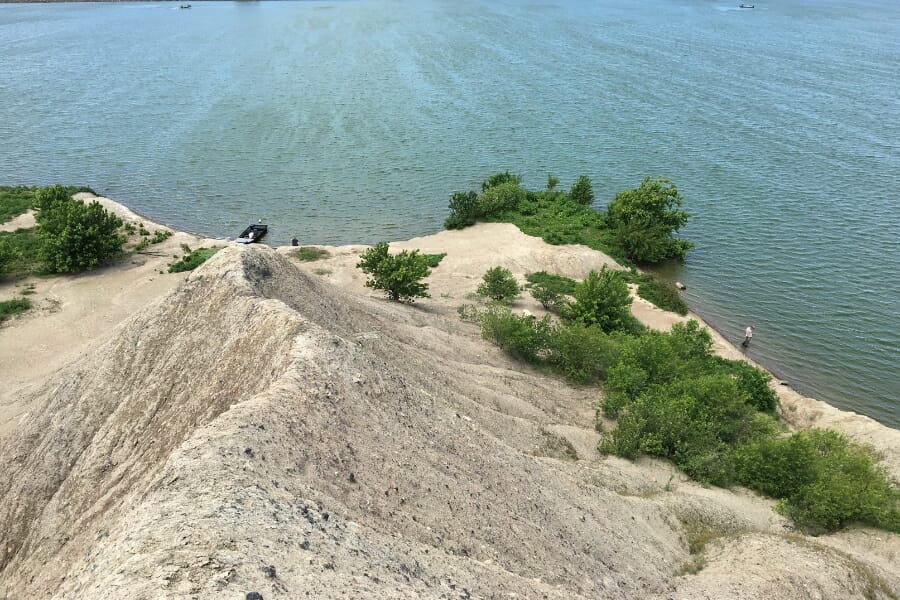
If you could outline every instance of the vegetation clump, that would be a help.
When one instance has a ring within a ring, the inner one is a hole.
[[[654,275],[633,271],[625,276],[630,282],[638,284],[637,295],[662,309],[682,315],[687,315],[689,308],[673,283],[664,280]]]
[[[639,330],[640,326],[631,314],[629,308],[632,301],[625,279],[620,272],[608,268],[604,265],[600,271],[592,271],[580,282],[576,285],[573,293],[574,301],[568,304],[564,312],[564,318],[568,321],[581,323],[587,326],[595,325],[607,333],[617,330]]]
[[[582,176],[573,184],[569,192],[556,191],[559,179],[551,175],[543,191],[531,191],[523,188],[521,177],[507,172],[494,174],[482,183],[481,192],[470,191],[453,193],[449,205],[450,213],[445,222],[446,229],[459,229],[475,224],[478,220],[513,223],[526,234],[540,237],[550,244],[582,244],[604,252],[625,263],[633,261],[653,263],[671,259],[683,260],[692,243],[672,236],[687,222],[688,213],[679,209],[682,201],[676,187],[664,179],[645,179],[638,188],[620,192],[603,213],[590,208],[595,198],[590,178]]]
[[[370,276],[367,280],[365,286],[376,289],[383,290],[391,300],[403,302],[414,302],[416,298],[427,297],[428,284],[421,281],[430,274],[426,258],[420,254],[418,250],[409,251],[405,250],[395,255],[390,255],[388,251],[388,243],[382,242],[364,252],[356,266]]]
[[[495,266],[487,271],[483,276],[483,280],[477,289],[477,294],[491,299],[498,302],[507,303],[511,302],[519,296],[520,288],[518,283],[510,270],[499,266]]]
[[[96,200],[88,204],[72,199],[69,190],[58,185],[37,190],[34,201],[40,246],[39,254],[47,271],[53,273],[67,273],[93,269],[120,254],[126,238],[118,233],[123,221],[119,217],[106,211]]]
[[[446,255],[446,253],[439,253],[437,254],[422,254],[426,261],[427,266],[432,269],[438,267],[440,263]]]
[[[217,247],[204,247],[193,250],[186,244],[182,244],[183,256],[180,260],[169,265],[168,270],[169,274],[194,270],[214,255],[221,248]]]

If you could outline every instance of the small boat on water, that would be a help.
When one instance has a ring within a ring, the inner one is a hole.
[[[743,3],[739,5],[739,8],[746,9],[751,9],[755,8],[755,5],[743,4]]]
[[[184,4],[179,6],[180,9],[189,9],[193,7],[189,4]]]
[[[251,224],[241,233],[239,237],[235,239],[235,242],[247,244],[259,242],[267,233],[268,229],[268,225],[259,223],[260,224]]]

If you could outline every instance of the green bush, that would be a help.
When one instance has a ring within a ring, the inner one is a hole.
[[[517,183],[511,181],[497,184],[488,188],[479,195],[477,205],[477,215],[479,218],[484,217],[490,217],[507,210],[515,209],[519,204],[527,199],[527,192]]]
[[[472,190],[467,192],[457,192],[452,194],[449,206],[450,214],[445,221],[445,229],[461,229],[475,224],[479,215],[478,210],[478,194]]]
[[[19,187],[0,187],[0,223],[5,223],[29,210],[33,206],[34,192],[34,188]]]
[[[594,193],[590,179],[586,176],[581,176],[573,185],[569,193],[570,198],[575,202],[584,206],[590,206],[594,200]]]
[[[619,272],[609,269],[604,265],[600,272],[592,271],[582,281],[577,284],[573,293],[574,300],[565,311],[566,320],[582,323],[586,325],[597,325],[605,332],[632,329],[634,321],[629,308],[632,301],[625,280]]]
[[[813,429],[782,438],[762,437],[736,448],[732,458],[737,482],[783,501],[778,506],[799,525],[811,533],[831,532],[854,522],[900,532],[900,492],[889,480],[883,468],[877,467],[868,451],[833,430]]]
[[[15,275],[27,275],[36,273],[40,271],[41,264],[39,256],[40,244],[35,228],[19,229],[13,232],[0,232],[0,242],[10,248],[12,257],[6,264],[6,271]]]
[[[5,274],[10,267],[14,260],[18,259],[21,256],[20,251],[4,240],[0,239],[0,275]]]
[[[428,297],[427,290],[429,286],[421,281],[430,274],[426,259],[420,255],[418,250],[409,251],[405,250],[393,256],[388,253],[388,243],[381,242],[364,253],[357,265],[363,272],[372,276],[365,282],[367,287],[383,290],[392,301],[399,301],[412,302],[419,297]]]
[[[482,184],[482,192],[486,191],[490,188],[505,184],[512,184],[518,187],[521,183],[522,179],[519,175],[510,174],[508,170],[501,173],[496,173],[488,177]]]
[[[168,271],[171,273],[190,271],[195,269],[205,262],[221,249],[217,247],[201,248],[191,251],[191,249],[183,244],[182,247],[185,253],[181,260],[169,265]]]
[[[547,342],[547,362],[574,383],[583,384],[601,380],[617,356],[618,342],[597,327],[588,327],[578,322],[567,326],[555,327],[551,329]]]
[[[550,317],[547,316],[540,320],[528,315],[517,315],[507,308],[497,305],[492,305],[479,314],[477,318],[481,325],[482,337],[487,340],[492,341],[512,357],[533,363],[537,362],[546,349],[551,331]]]
[[[17,298],[7,301],[0,301],[0,323],[11,317],[26,311],[32,307],[32,303],[26,298]]]
[[[315,261],[329,257],[330,255],[329,251],[323,248],[301,246],[292,254],[301,261],[306,262]]]
[[[118,233],[123,221],[118,217],[108,212],[96,200],[89,204],[71,199],[71,195],[67,189],[59,185],[40,189],[35,194],[36,216],[40,246],[39,254],[48,272],[61,273],[75,272],[94,268],[120,254],[125,238]]]
[[[631,458],[643,453],[670,459],[690,476],[700,481],[720,485],[729,485],[733,479],[729,454],[732,447],[750,440],[759,433],[773,429],[772,420],[766,421],[752,409],[733,378],[724,374],[712,374],[652,387],[643,392],[620,413],[616,429],[604,435],[600,450]]]
[[[619,192],[608,206],[607,215],[607,224],[613,229],[615,241],[632,260],[644,263],[657,263],[669,259],[684,260],[689,249],[694,245],[690,242],[673,236],[687,222],[689,215],[686,211],[679,209],[683,201],[675,185],[666,179],[645,178],[639,187]]]
[[[508,269],[498,266],[488,270],[483,276],[483,281],[476,290],[479,295],[488,297],[495,301],[504,302],[511,302],[519,296],[520,288],[518,283],[512,273]]]

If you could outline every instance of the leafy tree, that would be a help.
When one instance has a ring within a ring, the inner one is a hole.
[[[614,338],[606,334],[597,327],[589,327],[579,323],[554,328],[548,338],[547,361],[574,383],[584,384],[601,379],[615,359],[618,351],[618,345]]]
[[[457,192],[452,194],[449,206],[450,214],[445,221],[445,229],[461,229],[475,224],[478,216],[478,194],[472,190],[467,192]]]
[[[427,291],[429,285],[420,281],[431,273],[427,265],[427,259],[416,250],[410,251],[405,250],[395,255],[390,255],[388,251],[388,243],[381,242],[364,253],[357,265],[363,272],[372,276],[364,283],[368,287],[383,290],[392,301],[414,302],[417,297],[429,297]]]
[[[690,242],[673,236],[688,221],[689,213],[680,209],[683,200],[676,187],[667,179],[657,179],[645,178],[638,188],[619,192],[608,207],[607,216],[608,225],[613,229],[615,241],[632,260],[645,263],[656,263],[669,259],[684,260],[689,249],[694,245]]]
[[[483,277],[483,281],[479,286],[477,290],[477,294],[502,302],[508,302],[513,300],[519,296],[520,286],[510,270],[497,266],[488,270]]]
[[[529,291],[534,299],[541,303],[544,309],[549,310],[554,310],[563,302],[563,296],[553,288],[542,283],[532,284]]]
[[[573,295],[575,300],[566,310],[566,320],[582,323],[589,326],[597,325],[605,332],[630,329],[632,318],[629,308],[632,301],[627,285],[621,274],[614,270],[608,269],[605,264],[600,272],[592,271],[576,286]]]
[[[522,179],[519,175],[510,174],[508,170],[501,173],[497,173],[490,176],[482,183],[482,192],[486,191],[490,188],[502,184],[511,183],[516,186],[520,186]]]
[[[590,206],[594,200],[594,193],[590,179],[586,176],[581,175],[573,185],[570,191],[570,198],[579,204],[586,206]]]
[[[548,176],[546,188],[547,192],[552,192],[560,182],[559,178],[551,174]]]
[[[36,217],[40,244],[39,254],[47,271],[58,273],[76,272],[93,268],[104,263],[121,252],[125,239],[119,232],[122,222],[120,218],[108,212],[96,200],[89,204],[71,199],[70,191],[57,185],[39,190],[35,196]]]
[[[15,248],[5,241],[0,241],[0,275],[6,273],[9,266],[20,254]]]

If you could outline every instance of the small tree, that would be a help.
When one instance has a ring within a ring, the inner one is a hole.
[[[547,181],[546,189],[548,192],[552,192],[560,182],[559,178],[549,173]]]
[[[118,233],[123,222],[120,218],[108,212],[96,200],[89,204],[71,199],[69,191],[57,185],[39,190],[35,195],[36,216],[40,246],[39,254],[48,272],[65,273],[92,269],[119,254],[126,238]]]
[[[371,248],[362,255],[357,265],[363,272],[372,276],[364,283],[368,287],[383,290],[392,301],[414,302],[417,297],[429,297],[427,291],[429,285],[420,281],[430,274],[430,270],[427,265],[427,259],[416,250],[410,251],[405,250],[393,256],[388,253],[388,243],[382,242]]]
[[[531,285],[530,292],[534,299],[541,303],[544,309],[549,310],[553,310],[560,305],[563,299],[562,295],[554,289],[543,283],[540,283]]]
[[[575,301],[571,303],[566,311],[566,318],[571,321],[583,323],[588,326],[597,325],[605,332],[628,329],[632,319],[629,308],[632,301],[626,282],[619,272],[609,269],[604,265],[600,272],[592,271],[575,287],[574,295]]]
[[[477,294],[502,302],[510,302],[519,296],[520,287],[514,276],[508,269],[498,266],[490,269],[483,275],[483,281],[479,286],[477,290]]]
[[[655,179],[645,178],[638,188],[619,192],[608,207],[607,216],[608,225],[612,228],[616,242],[632,260],[644,263],[656,263],[669,259],[685,260],[687,252],[694,246],[691,242],[674,237],[674,233],[687,223],[689,213],[680,209],[682,198],[675,185],[666,179]]]
[[[578,180],[573,185],[569,194],[571,199],[579,204],[586,206],[590,206],[594,200],[594,195],[590,179],[586,176],[580,176]]]

